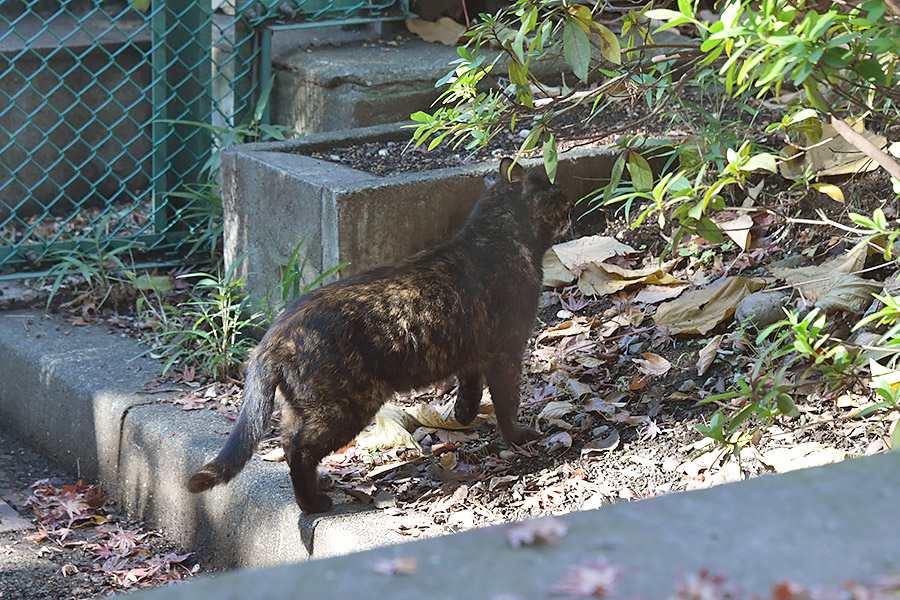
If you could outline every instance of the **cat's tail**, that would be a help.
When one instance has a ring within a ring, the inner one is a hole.
[[[203,492],[219,484],[226,483],[240,472],[252,456],[263,434],[267,431],[274,406],[274,399],[277,383],[263,353],[258,353],[251,359],[246,373],[243,394],[243,402],[235,424],[223,448],[215,458],[193,474],[187,485],[188,490],[193,493]]]

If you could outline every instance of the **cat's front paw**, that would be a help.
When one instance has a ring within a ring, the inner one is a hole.
[[[457,398],[454,409],[454,416],[456,421],[461,425],[466,426],[473,422],[478,413],[479,406],[476,404],[469,403],[460,398]]]
[[[327,512],[333,507],[333,502],[329,496],[323,493],[318,493],[312,500],[308,500],[301,503],[298,502],[302,512],[307,514]]]
[[[521,446],[527,443],[542,438],[541,434],[537,431],[529,427],[524,427],[520,426],[512,431],[504,433],[502,431],[502,436],[507,443],[514,445]]]

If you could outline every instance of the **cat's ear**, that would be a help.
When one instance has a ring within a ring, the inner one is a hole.
[[[507,183],[522,183],[527,179],[527,175],[523,167],[507,157],[501,158],[499,171],[502,180]]]

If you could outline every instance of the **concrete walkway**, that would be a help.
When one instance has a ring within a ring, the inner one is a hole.
[[[837,592],[848,579],[871,585],[886,575],[900,573],[900,548],[895,531],[895,514],[900,498],[900,455],[893,453],[844,463],[631,503],[621,503],[560,518],[569,528],[557,547],[537,546],[513,549],[507,540],[508,525],[489,528],[326,560],[204,578],[186,584],[136,595],[135,600],[222,600],[256,598],[391,600],[491,599],[500,600],[548,598],[571,566],[602,556],[625,569],[616,597],[651,599],[670,598],[685,574],[694,574],[703,569],[726,576],[729,582],[744,590],[746,598],[755,595],[770,597],[772,585],[787,580],[809,587],[828,587]],[[408,575],[385,575],[375,571],[401,556],[415,572]]]

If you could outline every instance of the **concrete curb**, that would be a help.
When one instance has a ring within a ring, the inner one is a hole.
[[[100,481],[105,489],[131,515],[149,522],[182,546],[198,552],[205,563],[220,567],[255,567],[336,555],[409,540],[395,531],[397,519],[335,493],[336,511],[313,517],[302,516],[294,501],[285,464],[254,460],[233,482],[202,495],[190,495],[184,487],[190,473],[218,451],[232,426],[223,416],[205,410],[186,412],[158,401],[179,396],[178,390],[144,395],[144,384],[159,373],[159,363],[147,358],[128,360],[142,351],[133,339],[107,333],[104,326],[74,327],[55,317],[32,311],[0,312],[0,427],[80,477]]]

